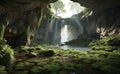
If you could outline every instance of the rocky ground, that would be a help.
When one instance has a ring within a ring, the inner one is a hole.
[[[13,54],[10,54],[8,55],[9,52],[11,53],[13,51],[10,51],[6,53],[5,50],[4,51],[4,56],[1,50],[0,52],[1,56],[0,60],[0,74],[115,74],[113,73],[118,74],[120,73],[120,62],[119,64],[120,58],[120,47],[116,45],[114,47],[114,41],[116,44],[115,40],[119,41],[119,36],[117,37],[106,38],[97,42],[94,41],[94,42],[90,44],[90,45],[94,46],[91,48],[94,50],[87,51],[83,51],[71,49],[69,50],[58,49],[44,48],[41,46],[33,46],[35,47],[29,46],[23,46],[15,48],[14,49],[14,56],[16,59],[16,60],[12,58]],[[104,39],[107,45],[103,44],[104,43]],[[102,41],[101,48],[99,45]],[[11,48],[7,46],[6,46],[6,48]],[[103,47],[102,45],[104,45],[104,49]],[[3,60],[5,61],[1,61],[1,60],[5,59]],[[109,49],[108,47],[109,44]]]

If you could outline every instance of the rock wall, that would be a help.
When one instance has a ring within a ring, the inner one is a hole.
[[[99,38],[99,34],[100,36],[100,38],[106,37],[106,36],[110,36],[119,35],[120,33],[120,10],[119,12],[120,8],[120,1],[118,0],[104,0],[106,1],[102,0],[99,1],[95,0],[72,0],[78,2],[83,6],[87,7],[88,9],[87,13],[88,12],[91,11],[92,13],[92,14],[88,16],[84,15],[86,13],[81,14],[85,17],[81,18],[80,17],[80,22],[81,20],[82,24],[84,24],[84,34],[79,36],[78,39],[70,41],[71,42],[67,42],[67,44],[78,45],[84,45],[89,44],[90,41],[88,40],[95,39]]]
[[[101,38],[107,36],[113,35],[117,35],[120,34],[120,13],[119,9],[120,11],[120,6],[117,6],[119,7],[115,7],[110,9],[105,10],[98,14],[94,14],[85,18],[84,17],[81,21],[85,24],[86,24],[87,27],[88,25],[88,29],[89,31],[87,32],[91,32],[92,31],[95,32],[95,28],[92,28],[92,25],[93,27],[97,27],[97,32],[100,34]],[[93,29],[91,30],[89,29],[91,28]]]
[[[95,13],[99,13],[107,9],[113,8],[120,5],[120,0],[71,0],[77,2],[78,2],[83,6],[90,9],[91,10]]]
[[[54,0],[33,0],[35,1],[31,0],[19,0],[21,1],[15,0],[2,0],[0,3],[0,23],[1,27],[3,25],[5,26],[5,30],[4,37],[6,41],[6,43],[7,43],[13,46],[25,45],[29,45],[31,41],[30,41],[31,36],[33,36],[35,29],[40,25],[41,21],[42,18],[44,14],[49,13],[49,8],[48,10],[49,3],[56,1]]]

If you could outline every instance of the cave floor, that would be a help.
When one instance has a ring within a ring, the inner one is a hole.
[[[16,61],[13,65],[9,66],[6,67],[5,70],[1,70],[3,66],[0,66],[0,74],[104,74],[104,73],[108,74],[112,74],[114,73],[119,74],[120,72],[120,54],[120,50],[115,50],[111,52],[109,51],[99,50],[83,51],[71,49],[69,50],[58,49],[46,48],[48,49],[41,47],[43,46],[32,47],[28,47],[24,46],[26,47],[17,48],[15,52],[15,55]]]

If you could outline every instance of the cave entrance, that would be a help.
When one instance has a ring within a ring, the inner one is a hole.
[[[83,27],[81,23],[80,24],[79,15],[80,17],[79,13],[83,12],[86,8],[81,6],[79,3],[71,1],[72,0],[57,0],[59,1],[50,4],[51,8],[51,11],[55,17],[49,25],[55,28],[52,29],[53,35],[53,41],[57,43],[63,44],[68,41],[75,39],[81,34],[83,33]],[[56,22],[58,21],[61,23]],[[53,22],[54,20],[54,24]]]
[[[61,18],[71,18],[73,15],[78,14],[84,11],[86,8],[80,5],[79,3],[71,1],[72,0],[59,0],[53,3],[50,3],[51,9],[50,8],[51,12],[53,12],[55,16],[57,16]]]

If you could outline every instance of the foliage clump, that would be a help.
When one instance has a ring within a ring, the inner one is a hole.
[[[12,65],[10,64],[14,63],[15,60],[14,55],[14,50],[8,45],[0,41],[0,65]]]
[[[1,66],[0,64],[0,74],[7,74],[7,71],[4,69],[6,69],[5,66]]]
[[[40,46],[32,47],[27,46],[23,46],[19,48],[21,49],[17,51],[21,52],[19,53],[24,52],[27,57],[30,58],[36,57],[39,56],[46,57],[50,57],[54,55],[56,53],[52,50],[49,50],[45,49]]]
[[[94,41],[89,44],[89,46],[92,46],[92,49],[95,50],[105,50],[109,51],[116,50],[120,48],[120,35],[116,35],[118,36],[112,36],[106,37],[102,39]]]

